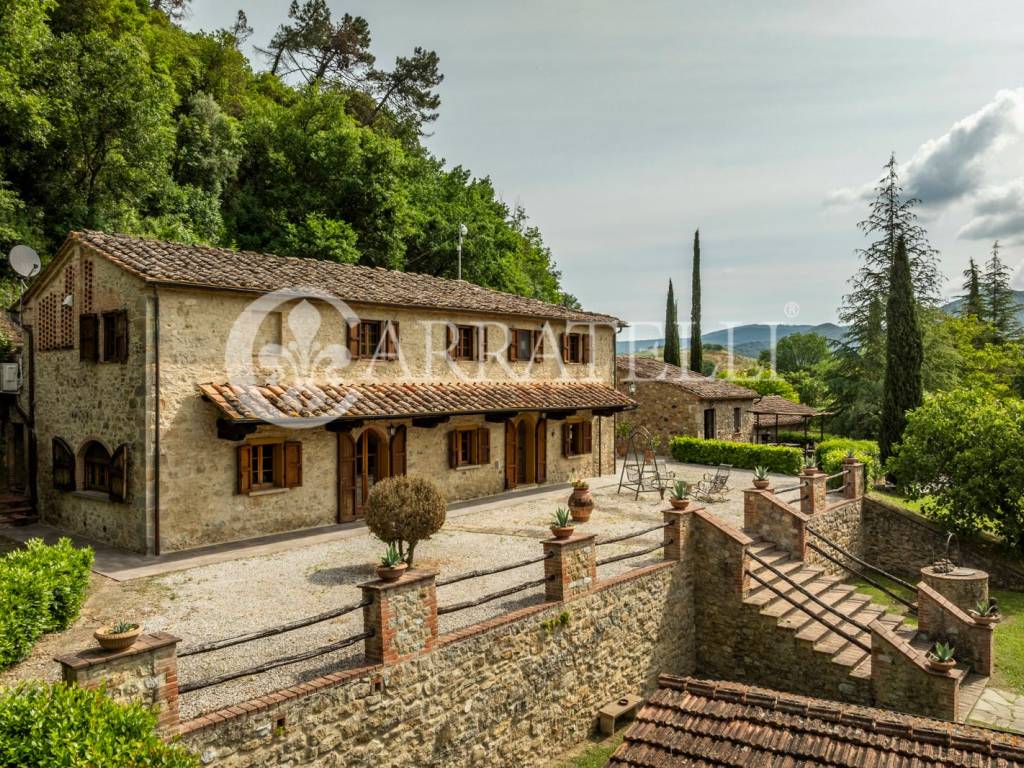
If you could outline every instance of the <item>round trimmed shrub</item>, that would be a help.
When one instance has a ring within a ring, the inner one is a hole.
[[[446,501],[438,486],[426,478],[400,476],[385,479],[375,484],[368,495],[365,504],[365,521],[370,530],[383,542],[396,545],[403,560],[411,567],[415,548],[418,542],[436,533],[444,525],[446,513]]]
[[[52,685],[33,681],[0,691],[0,768],[93,768],[97,766],[116,766],[120,768],[198,768],[199,760],[183,748],[165,743],[155,732],[156,716],[140,704],[121,705],[98,691],[60,683]]]

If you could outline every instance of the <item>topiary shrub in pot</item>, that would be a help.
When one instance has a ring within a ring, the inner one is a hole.
[[[401,561],[412,568],[415,549],[418,543],[439,531],[445,522],[446,512],[446,500],[437,485],[428,479],[416,477],[399,476],[385,479],[375,484],[368,495],[365,504],[365,521],[372,533],[385,543],[396,547]]]

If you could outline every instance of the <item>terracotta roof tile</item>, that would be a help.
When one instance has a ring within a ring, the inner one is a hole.
[[[766,415],[795,416],[799,417],[820,415],[822,411],[813,407],[797,403],[777,395],[766,395],[761,397],[756,401],[751,409],[752,413]],[[780,425],[783,423],[780,417]]]
[[[888,766],[927,768],[990,766],[1021,768],[1024,764],[1024,737],[872,708],[822,700],[726,682],[662,676],[661,686],[644,706],[607,765],[612,768],[678,768],[707,765],[728,766],[869,768]]]
[[[759,395],[754,391],[714,377],[707,377],[650,357],[620,355],[615,359],[621,380],[626,380],[629,375],[634,376],[638,381],[651,380],[663,381],[677,386],[702,399],[711,400],[756,399]]]
[[[348,302],[467,311],[477,313],[518,315],[531,318],[619,324],[619,320],[609,315],[575,310],[534,299],[488,289],[471,283],[422,274],[336,263],[309,258],[286,257],[198,245],[191,245],[118,234],[85,231],[70,233],[68,242],[77,242],[96,251],[147,282],[193,285],[201,287],[260,292],[315,287]]]
[[[390,383],[372,382],[348,384],[341,383],[304,386],[287,390],[273,386],[241,386],[207,383],[198,385],[201,394],[218,408],[224,418],[235,421],[262,421],[278,423],[295,419],[372,418],[470,414],[523,410],[629,409],[635,406],[635,402],[609,386],[593,382],[404,382]]]

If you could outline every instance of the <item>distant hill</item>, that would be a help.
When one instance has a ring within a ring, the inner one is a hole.
[[[947,314],[959,314],[964,300],[961,298],[957,298],[943,305],[942,308]],[[1018,322],[1024,326],[1024,290],[1019,291],[1013,291],[1015,297],[1019,305],[1017,316]]]
[[[756,358],[762,350],[769,348],[771,339],[772,327],[764,324],[750,324],[735,327],[731,329],[734,354]],[[776,341],[791,334],[814,332],[831,339],[841,339],[845,333],[845,328],[833,323],[824,323],[817,325],[781,325],[775,326]],[[729,343],[729,330],[718,330],[701,335],[702,341],[706,344],[716,344],[724,346]],[[649,339],[632,342],[634,351],[638,352],[662,347],[664,339]],[[618,354],[629,353],[631,341],[618,341],[616,347]]]

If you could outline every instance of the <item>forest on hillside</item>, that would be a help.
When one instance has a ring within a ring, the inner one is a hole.
[[[470,229],[464,248],[464,278],[485,286],[559,303],[576,304],[563,290],[551,252],[522,209],[506,206],[488,179],[432,156],[421,141],[442,108],[438,89],[443,80],[438,53],[410,45],[409,54],[385,65],[375,60],[368,21],[347,14],[334,18],[324,0],[292,1],[288,19],[268,41],[253,41],[259,54],[250,61],[240,48],[253,34],[242,11],[231,28],[191,34],[180,26],[190,0],[0,0],[0,252],[17,243],[29,243],[48,258],[71,230],[89,228],[455,277],[458,224]]]

